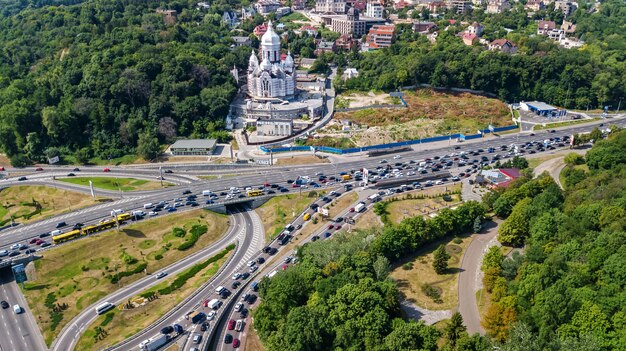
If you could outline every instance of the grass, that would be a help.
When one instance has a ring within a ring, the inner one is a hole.
[[[144,221],[126,227],[120,232],[113,230],[62,245],[45,252],[42,259],[35,261],[35,278],[27,283],[23,292],[34,314],[39,317],[37,321],[47,343],[50,344],[62,327],[82,310],[104,296],[144,276],[143,271],[121,278],[118,284],[113,283],[118,273],[131,271],[145,266],[147,273],[153,273],[193,253],[215,241],[227,231],[228,217],[200,209]],[[189,230],[195,223],[208,226],[208,232],[201,236],[193,247],[185,251],[181,251],[174,249],[189,237]],[[50,308],[43,302],[50,293],[56,296],[56,303],[67,305],[57,326],[54,326]],[[175,227],[187,228],[187,235],[182,238],[173,235],[171,230]]]
[[[461,189],[461,183],[450,186],[431,187],[423,190],[419,190],[392,197],[388,206],[389,218],[392,223],[399,223],[406,218],[418,215],[422,215],[426,216],[428,213],[461,201],[461,197],[458,193]],[[444,194],[450,194],[451,201],[444,201]],[[407,195],[414,197],[417,196],[423,196],[427,198],[419,199],[415,198],[407,199]],[[393,199],[398,199],[398,201],[393,201]]]
[[[496,99],[465,93],[438,92],[428,89],[420,89],[416,91],[407,91],[403,96],[409,108],[379,109],[367,109],[356,111],[335,113],[334,120],[347,119],[357,124],[377,128],[354,134],[353,141],[359,145],[369,145],[384,142],[389,142],[414,139],[438,135],[444,135],[461,132],[467,134],[475,134],[476,130],[486,128],[490,123],[497,127],[511,125],[510,110],[505,103]]]
[[[95,165],[118,165],[125,164],[146,163],[136,155],[130,155],[126,155],[116,158],[109,159],[95,158],[91,158],[88,163]],[[73,162],[74,164],[78,164],[77,162]]]
[[[546,123],[545,127],[542,125],[538,124],[533,127],[533,130],[539,130],[556,128],[561,127],[581,124],[590,123],[600,120],[602,119],[600,118],[593,118],[591,119],[586,119],[574,120],[565,122],[547,123]]]
[[[70,178],[59,178],[58,180],[63,182],[86,186],[89,186],[89,181],[92,181],[95,188],[101,188],[101,189],[117,191],[117,190],[126,191],[149,190],[157,189],[161,188],[160,183],[141,179],[129,178],[98,177],[72,177]]]
[[[415,255],[401,261],[393,270],[390,275],[396,282],[400,293],[409,301],[421,307],[432,310],[445,310],[455,308],[458,304],[458,275],[460,272],[461,259],[472,238],[471,236],[463,236],[457,245],[451,237],[426,246],[418,251]],[[442,275],[438,275],[434,270],[432,266],[433,258],[433,253],[440,244],[445,244],[448,252],[450,256],[448,272]],[[440,291],[441,295],[441,301],[437,302],[432,298],[426,295],[422,287],[426,284]],[[412,268],[408,269],[407,263],[412,264]]]
[[[306,208],[318,198],[322,191],[310,191],[300,194],[291,194],[274,197],[258,208],[256,210],[261,218],[264,226],[266,242],[280,233],[280,231]]]
[[[357,218],[356,223],[353,227],[355,229],[366,229],[374,227],[380,227],[383,225],[378,216],[372,210],[368,210],[362,214]]]
[[[329,163],[330,161],[326,158],[322,158],[317,156],[309,155],[305,155],[303,156],[293,156],[286,158],[277,158],[276,164],[281,166],[288,165],[306,165],[314,163]]]
[[[476,298],[479,314],[481,320],[484,315],[489,307],[491,301],[490,294],[484,289],[480,289],[480,290],[476,292]]]
[[[344,149],[356,147],[356,145],[351,139],[344,137],[339,138],[327,136],[325,136],[318,138],[308,138],[305,143],[305,145],[310,146],[325,146],[339,148]]]
[[[94,199],[85,194],[43,186],[12,186],[0,190],[0,226],[10,222],[11,214],[16,222],[26,223],[79,209],[96,203],[109,200],[104,198],[98,198]]]
[[[75,350],[85,350],[102,349],[109,345],[113,345],[136,333],[151,324],[182,301],[186,297],[196,290],[211,277],[216,274],[220,267],[229,257],[225,256],[199,272],[189,279],[186,284],[171,294],[159,296],[151,301],[138,296],[131,299],[134,303],[132,309],[121,309],[119,305],[113,312],[113,316],[109,323],[105,326],[106,336],[99,339],[95,338],[96,333],[95,328],[102,325],[108,313],[100,317],[92,324],[88,328],[78,341]],[[179,276],[184,275],[184,272],[175,276],[169,277],[140,295],[153,291],[168,285]]]

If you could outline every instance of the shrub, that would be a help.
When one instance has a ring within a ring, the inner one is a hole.
[[[405,270],[411,270],[413,267],[413,262],[408,262],[404,264],[403,264],[402,268]]]
[[[439,289],[428,284],[423,284],[421,287],[422,292],[427,296],[431,298],[434,302],[438,303],[442,303],[441,297],[441,293]]]
[[[174,227],[176,228],[173,228],[172,233],[174,236],[182,238],[185,236],[186,232],[183,228],[178,227]]]
[[[202,235],[207,232],[208,228],[204,225],[195,225],[191,228],[190,233],[190,237],[176,248],[180,251],[183,251],[188,249],[194,246],[197,241],[200,237]]]

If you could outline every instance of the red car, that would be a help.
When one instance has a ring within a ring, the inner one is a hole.
[[[233,348],[238,348],[240,346],[240,342],[238,338],[237,340],[236,337],[233,341]]]
[[[355,208],[350,208],[349,212],[355,212]]]
[[[31,239],[29,243],[32,244],[36,243],[38,239],[39,238],[34,238],[32,239]]]
[[[335,228],[336,230],[340,230],[341,229],[341,225],[337,225]]]
[[[109,172],[112,171],[108,168],[105,168],[104,167],[103,172]]]
[[[292,186],[293,188],[297,188],[301,186],[295,183],[293,183]]]
[[[331,230],[335,227],[331,224],[331,225],[328,226],[328,229]]]
[[[5,168],[4,167],[0,167],[0,171],[5,171]]]
[[[39,167],[38,167],[34,170],[39,171],[43,171],[43,168]]]
[[[234,330],[236,322],[235,321],[231,319],[232,320],[229,320],[227,328],[229,330]]]
[[[263,186],[265,187],[269,187],[272,186],[268,183],[264,183]]]

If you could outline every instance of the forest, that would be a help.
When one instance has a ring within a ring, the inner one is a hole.
[[[338,234],[331,239],[306,244],[298,249],[299,263],[269,279],[264,277],[260,285],[261,304],[254,313],[254,325],[267,350],[422,350],[467,351],[489,350],[516,351],[625,350],[626,345],[626,187],[623,180],[626,174],[626,133],[613,126],[607,140],[598,140],[585,157],[574,153],[566,156],[565,189],[561,189],[547,173],[533,179],[529,168],[506,189],[491,192],[482,203],[468,202],[453,210],[442,210],[436,218],[425,220],[421,217],[407,218],[397,225],[387,224],[383,227]],[[492,214],[503,218],[498,238],[504,245],[522,249],[505,256],[499,247],[490,248],[483,260],[484,284],[491,301],[482,321],[488,336],[468,335],[463,326],[461,316],[455,314],[451,320],[436,327],[402,319],[398,290],[395,282],[388,277],[390,266],[426,244],[442,238],[471,232],[475,221],[483,221]],[[503,166],[528,167],[526,160],[519,158]]]
[[[581,6],[568,20],[577,24],[575,36],[585,41],[586,45],[580,49],[563,49],[546,37],[536,35],[537,25],[533,18],[528,18],[527,13],[519,3],[515,9],[502,14],[486,16],[482,11],[475,11],[461,16],[450,13],[443,19],[436,22],[440,30],[435,44],[431,44],[426,36],[413,33],[409,25],[397,25],[396,30],[396,42],[390,48],[366,53],[353,53],[348,57],[349,65],[359,70],[359,77],[335,85],[338,90],[348,89],[363,90],[371,89],[394,90],[400,87],[421,84],[430,84],[437,87],[453,87],[474,89],[496,94],[501,99],[508,102],[524,100],[541,100],[564,108],[595,109],[610,105],[612,110],[616,110],[621,99],[626,96],[626,37],[623,30],[626,25],[626,5],[620,0],[602,2],[598,11],[590,12],[590,6],[580,2]],[[465,46],[457,35],[468,25],[460,25],[462,19],[470,23],[478,20],[485,24],[484,37],[488,40],[508,38],[518,46],[518,54],[510,55],[486,50],[479,46]],[[563,21],[562,13],[542,11],[542,18],[557,20],[557,29]],[[452,18],[456,19],[456,25],[447,21]]]
[[[78,5],[29,7],[16,14],[0,17],[0,149],[10,157],[13,164],[18,166],[41,161],[59,155],[71,162],[84,163],[92,159],[109,159],[135,153],[148,160],[156,156],[162,145],[180,136],[211,137],[227,142],[230,137],[223,129],[223,122],[237,87],[229,71],[235,66],[245,66],[250,50],[232,50],[229,30],[221,21],[221,11],[231,5],[217,2],[214,9],[204,12],[194,9],[195,1],[161,2],[156,3],[137,0],[100,0],[86,2]],[[175,23],[166,23],[163,15],[155,12],[158,6],[178,11]]]

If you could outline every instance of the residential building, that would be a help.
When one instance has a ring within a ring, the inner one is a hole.
[[[448,7],[448,6],[445,2],[441,1],[433,1],[435,2],[430,2],[428,5],[429,12],[435,14],[440,13]]]
[[[350,35],[341,35],[335,42],[335,46],[337,50],[352,50],[358,43],[359,42]]]
[[[245,46],[251,46],[251,40],[249,37],[245,36],[233,36],[232,38],[234,42],[234,46],[236,47]]]
[[[544,2],[541,0],[530,0],[525,4],[524,8],[527,10],[532,11],[539,11],[545,8]]]
[[[171,10],[158,8],[155,12],[164,15],[164,20],[165,24],[169,24],[168,25],[176,23],[177,19],[177,11],[175,10]]]
[[[561,29],[567,34],[571,34],[575,32],[576,30],[576,25],[571,22],[564,20],[562,26],[561,24]]]
[[[289,119],[258,119],[256,122],[256,132],[258,136],[288,136],[292,135],[293,129],[293,121]]]
[[[346,13],[347,5],[345,0],[316,0],[315,11],[319,13],[329,13],[342,14]]]
[[[367,3],[366,8],[366,16],[374,18],[383,18],[384,10],[384,8],[382,4],[376,1],[374,2],[371,1]]]
[[[355,68],[346,68],[341,78],[345,80],[358,77],[359,74],[357,69]]]
[[[377,49],[390,47],[394,40],[394,35],[395,25],[374,25],[369,31],[367,36],[366,47],[369,49]]]
[[[196,8],[199,10],[206,10],[210,9],[210,4],[206,2],[198,2]]]
[[[493,188],[499,187],[504,188],[508,187],[512,181],[520,177],[521,173],[519,169],[513,168],[501,168],[503,169],[482,170],[476,178],[477,183],[486,185]]]
[[[468,11],[472,8],[472,4],[471,1],[463,0],[448,0],[448,8],[456,8],[456,11],[459,15]]]
[[[235,12],[231,11],[225,11],[223,14],[222,19],[228,26],[232,28],[236,27],[239,23],[239,21]]]
[[[476,34],[464,32],[461,37],[464,44],[468,46],[471,46],[478,42],[479,40],[478,36]]]
[[[555,41],[559,41],[565,37],[564,31],[560,29],[551,29],[547,34],[548,38]]]
[[[174,144],[170,146],[170,151],[173,155],[177,156],[188,155],[211,155],[214,151],[216,144],[216,139],[185,139],[183,140],[177,140]]]
[[[256,38],[260,38],[266,33],[267,29],[267,25],[264,23],[262,23],[262,24],[255,27],[253,31],[253,34],[258,37]]]
[[[366,22],[360,19],[358,10],[354,8],[350,8],[347,13],[346,17],[333,17],[331,20],[331,26],[332,30],[341,34],[351,35],[354,37],[360,37],[366,34],[367,29]]]
[[[256,10],[251,6],[247,7],[242,7],[241,19],[242,21],[247,19],[249,18],[253,18],[256,13]]]
[[[485,0],[471,0],[473,6],[478,7],[482,6],[485,2]]]
[[[413,31],[420,34],[427,34],[438,29],[437,25],[433,22],[429,22],[427,21],[425,22],[419,21],[413,23]]]
[[[538,27],[537,34],[540,35],[548,35],[548,33],[556,28],[556,25],[554,21],[546,21],[542,20],[538,22]]]
[[[496,39],[489,44],[488,49],[492,51],[499,51],[508,54],[513,54],[517,52],[517,46],[507,39]]]
[[[578,8],[578,4],[575,2],[560,0],[556,1],[555,2],[555,10],[561,10],[564,16],[564,17],[568,17],[572,15],[576,10]]]
[[[581,47],[586,43],[583,43],[585,42],[575,38],[570,38],[564,37],[559,40],[559,45],[567,49],[577,48]]]
[[[335,52],[336,50],[336,46],[334,41],[320,41],[317,46],[316,50],[314,52],[316,56],[318,56],[324,53],[329,52]]]
[[[276,11],[276,18],[280,18],[281,17],[289,14],[292,12],[290,7],[279,7]]]
[[[481,37],[484,31],[484,29],[485,27],[477,22],[473,22],[465,31],[467,33],[474,34],[478,37]]]
[[[498,14],[511,9],[511,5],[509,1],[505,0],[490,0],[488,4],[486,9],[486,13],[491,14]]]
[[[412,4],[404,0],[400,0],[394,3],[394,7],[396,10],[400,10],[406,7],[408,7],[412,6]]]
[[[306,1],[304,0],[292,0],[292,9],[295,10],[304,10],[306,7]]]
[[[365,0],[356,0],[351,3],[350,1],[346,1],[349,6],[354,8],[362,12],[366,11],[367,5],[367,1]]]
[[[275,13],[280,6],[281,8],[280,2],[279,2],[275,0],[260,0],[254,5],[257,12],[258,13],[264,16],[266,16],[270,14],[271,13]]]
[[[273,29],[271,21],[268,24],[266,33],[262,36],[259,53],[259,58],[253,51],[249,59],[248,74],[248,94],[254,98],[275,98],[288,99],[293,97],[296,92],[296,75],[294,61],[289,52],[285,59],[281,60],[280,50],[281,44],[280,38]]]
[[[300,60],[299,67],[306,69],[308,69],[312,67],[316,59],[310,58],[301,58]]]
[[[314,38],[317,37],[318,33],[318,29],[316,27],[310,26],[304,26],[299,29],[304,33],[306,33],[310,36]]]

